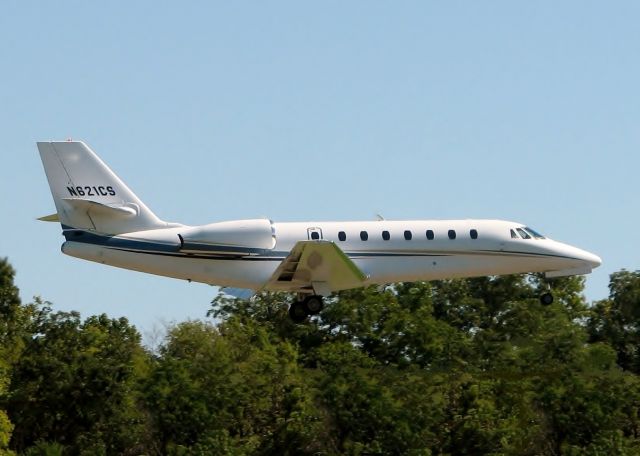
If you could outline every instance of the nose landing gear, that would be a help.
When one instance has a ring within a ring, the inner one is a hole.
[[[323,309],[324,305],[322,297],[317,295],[308,295],[303,300],[299,300],[292,303],[289,309],[289,315],[293,322],[298,323],[304,322],[309,315],[316,315]]]
[[[540,298],[540,303],[545,306],[551,305],[554,301],[554,297],[552,293],[548,292],[541,294]]]

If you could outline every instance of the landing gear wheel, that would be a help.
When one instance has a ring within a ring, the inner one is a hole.
[[[323,300],[321,296],[312,295],[305,298],[303,302],[305,309],[307,314],[311,315],[315,315],[319,313],[324,307]]]
[[[301,301],[293,302],[289,308],[289,315],[294,323],[301,323],[305,321],[308,315],[305,304]]]
[[[542,294],[540,297],[540,301],[542,305],[547,306],[552,304],[554,300],[554,298],[552,294],[547,292],[547,293]]]

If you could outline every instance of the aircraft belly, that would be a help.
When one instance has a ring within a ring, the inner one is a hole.
[[[354,261],[361,269],[369,274],[368,284],[383,284],[404,281],[423,281],[508,274],[541,272],[552,269],[551,262],[546,258],[492,255],[462,255],[410,257],[401,257],[354,259]]]
[[[62,251],[71,256],[126,269],[220,286],[258,290],[264,288],[283,259],[260,256],[248,257],[209,258],[170,252],[142,252],[67,240],[62,247]],[[367,256],[350,255],[350,259],[367,276],[362,285],[472,277],[509,274],[553,271],[568,267],[563,259],[503,253],[443,254],[419,254],[413,255],[405,253],[391,255]],[[310,284],[291,282],[266,287],[271,290],[298,291]]]
[[[164,276],[221,286],[254,289],[260,288],[269,278],[281,260],[265,261],[256,261],[237,259],[192,258],[187,255],[161,255],[127,251],[109,248],[90,244],[68,241],[63,244],[62,251],[68,255],[116,267]]]

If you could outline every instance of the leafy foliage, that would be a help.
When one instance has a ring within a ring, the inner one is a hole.
[[[183,322],[170,327],[160,348],[152,352],[142,347],[138,331],[125,320],[99,315],[82,320],[76,312],[54,312],[50,304],[39,299],[27,305],[20,302],[12,268],[5,260],[0,267],[0,454],[14,451],[23,454],[120,454],[223,455],[276,454],[280,455],[391,454],[591,455],[640,453],[640,272],[621,271],[611,276],[611,297],[588,306],[582,295],[584,280],[578,277],[557,279],[551,283],[556,300],[551,306],[541,306],[537,297],[548,286],[541,277],[523,275],[420,283],[397,283],[382,290],[371,288],[341,292],[327,300],[325,310],[302,325],[292,324],[286,312],[291,296],[267,293],[247,302],[217,295],[208,314],[213,320]]]
[[[121,453],[128,449],[134,449],[141,444],[145,416],[137,408],[136,380],[144,373],[145,356],[137,331],[123,318],[110,320],[105,314],[91,317],[82,322],[78,313],[53,312],[46,307],[33,323],[31,336],[26,340],[19,360],[14,364],[10,392],[5,403],[15,426],[12,443],[15,449],[22,450],[49,441],[58,443],[75,453],[98,454]]]
[[[640,375],[640,271],[631,272],[623,270],[612,274],[609,287],[611,292],[609,298],[595,303],[588,325],[591,341],[601,341],[610,344],[616,351],[618,364],[624,369]]]

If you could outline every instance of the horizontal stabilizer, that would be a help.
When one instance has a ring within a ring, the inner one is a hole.
[[[60,220],[59,215],[56,213],[53,214],[41,217],[40,217],[36,220],[47,222],[59,222]]]
[[[137,211],[131,207],[125,206],[111,206],[95,201],[83,199],[71,198],[62,198],[63,201],[74,209],[78,210],[106,216],[126,218],[127,217],[132,217],[137,215]]]

